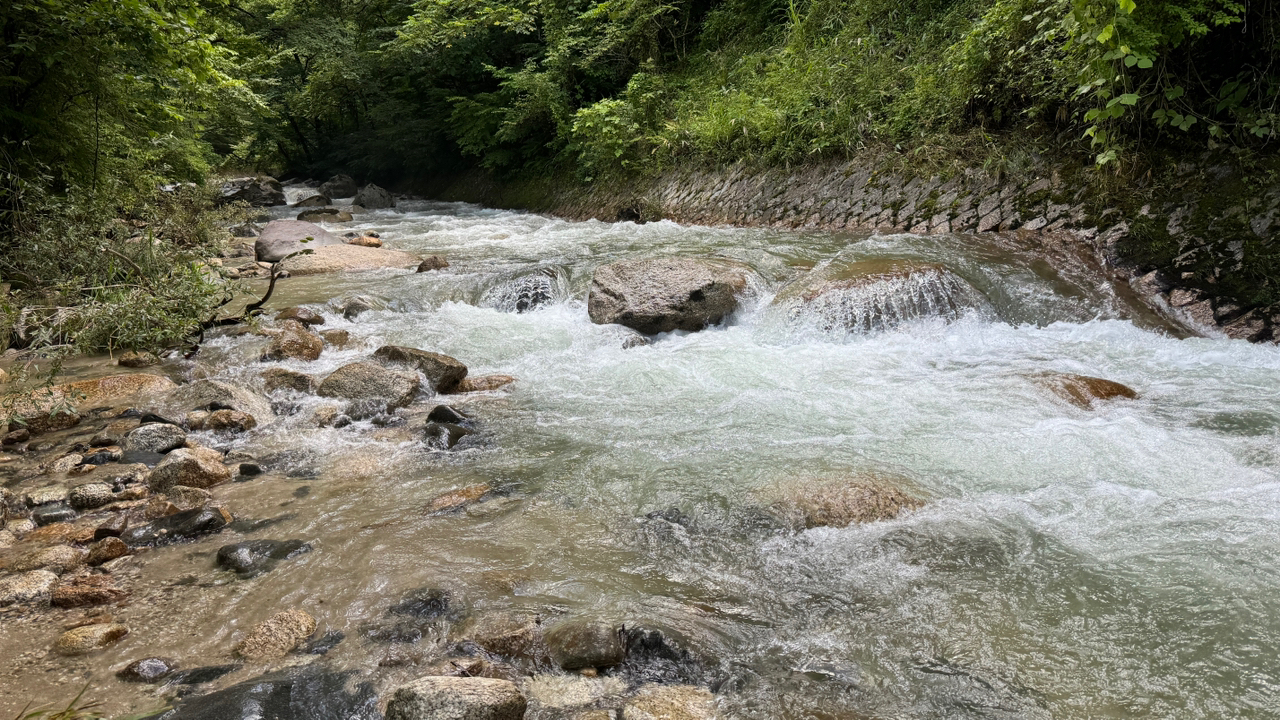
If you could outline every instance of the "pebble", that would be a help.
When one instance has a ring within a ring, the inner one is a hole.
[[[76,511],[64,504],[58,503],[59,504],[43,505],[36,508],[32,511],[31,519],[37,524],[41,526],[73,520],[77,515]]]

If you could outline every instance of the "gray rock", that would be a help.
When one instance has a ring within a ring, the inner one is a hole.
[[[342,313],[344,318],[348,320],[353,320],[357,318],[362,314],[375,308],[376,303],[370,299],[363,296],[358,296],[349,299],[343,303],[339,309]]]
[[[65,504],[57,503],[56,504],[42,505],[34,509],[31,514],[31,518],[37,525],[42,526],[60,522],[66,522],[75,519],[77,512]]]
[[[253,415],[259,425],[269,424],[275,417],[270,402],[265,398],[239,386],[211,380],[201,380],[177,388],[159,400],[159,405],[172,411],[175,415],[184,416],[186,412],[194,410],[209,411],[224,409],[235,410]]]
[[[221,202],[226,203],[241,201],[255,207],[265,207],[286,204],[286,199],[281,184],[274,178],[267,176],[253,176],[249,177],[232,178],[225,181],[221,187]]]
[[[462,425],[451,423],[429,422],[424,428],[424,439],[428,447],[440,450],[452,449],[465,437],[472,434],[472,430]]]
[[[689,258],[669,258],[618,262],[598,268],[593,276],[588,302],[590,319],[597,324],[619,323],[647,335],[676,330],[696,331],[721,321],[738,307],[737,294],[745,288],[750,271],[743,266],[726,262]]]
[[[141,683],[155,683],[169,676],[178,669],[177,663],[171,659],[159,657],[151,657],[135,661],[115,673],[122,681]]]
[[[125,435],[123,448],[128,451],[141,452],[166,453],[183,446],[186,441],[186,433],[178,426],[166,423],[149,423],[140,426]]]
[[[224,409],[211,412],[202,425],[206,428],[215,432],[238,433],[245,433],[257,426],[256,420],[252,415],[234,410]]]
[[[545,631],[544,640],[554,662],[563,669],[570,670],[585,668],[610,667],[621,663],[625,658],[626,651],[621,629],[612,625],[598,622],[567,620]]]
[[[120,539],[131,547],[160,545],[218,532],[232,521],[232,517],[225,509],[218,507],[206,507],[176,513],[161,518],[141,526],[129,528],[121,533]]]
[[[5,606],[17,604],[25,604],[48,601],[52,588],[58,579],[58,575],[48,570],[34,570],[16,574],[0,577],[0,606]]]
[[[25,498],[27,505],[34,507],[51,504],[63,503],[67,500],[68,492],[66,488],[60,485],[51,485],[35,489],[27,493]],[[69,466],[74,467],[80,460],[82,456],[69,456],[76,458]]]
[[[204,489],[181,485],[175,485],[168,489],[165,494],[168,500],[181,511],[190,510],[202,507],[211,501],[212,497],[210,492]]]
[[[324,207],[330,205],[332,199],[322,194],[316,194],[307,197],[295,203],[292,207],[298,208],[305,207]]]
[[[264,390],[270,394],[282,390],[289,390],[306,394],[314,393],[316,388],[316,381],[314,377],[303,373],[283,368],[272,368],[263,372]]]
[[[54,651],[59,654],[71,656],[87,654],[110,646],[129,633],[129,628],[119,623],[102,623],[78,627],[67,631],[58,638],[54,645]]]
[[[370,683],[355,681],[351,672],[333,672],[311,664],[264,675],[211,693],[190,695],[180,701],[174,710],[163,715],[168,720],[382,720],[384,716],[378,710],[378,700]],[[165,680],[168,684],[190,686],[209,682],[238,669],[237,665],[221,665],[176,672]]]
[[[436,255],[431,255],[421,261],[415,272],[419,273],[443,269],[449,267],[449,263],[443,257]]]
[[[357,185],[351,176],[344,174],[336,174],[320,185],[317,191],[321,194],[333,198],[346,198],[355,196],[358,191]]]
[[[395,207],[395,199],[388,191],[374,184],[369,184],[360,190],[354,197],[354,203],[370,210],[382,209]]]
[[[435,391],[442,393],[452,392],[466,378],[468,370],[464,364],[452,357],[438,353],[430,352],[412,348],[388,345],[381,347],[374,352],[374,357],[383,362],[400,364],[415,368],[426,376]]]
[[[173,451],[153,469],[148,478],[148,485],[153,492],[164,492],[176,485],[181,485],[196,488],[206,488],[231,480],[231,471],[223,464],[222,455],[210,448],[181,448]]]
[[[115,497],[111,486],[104,483],[90,483],[72,488],[68,494],[68,501],[72,508],[79,510],[95,509],[114,501]]]
[[[387,720],[522,720],[528,703],[515,684],[504,679],[430,676],[424,677],[396,689],[387,705]]]
[[[252,576],[272,570],[278,562],[310,551],[312,546],[300,540],[252,540],[221,547],[217,553],[217,562],[219,566],[245,576]]]
[[[316,325],[320,325],[325,323],[325,318],[319,313],[308,308],[298,306],[294,306],[283,310],[275,316],[277,321],[290,320],[294,320],[309,326]]]
[[[296,220],[276,220],[267,224],[254,242],[255,254],[258,261],[275,263],[292,254],[307,249],[343,244],[343,240],[313,223]]]
[[[392,369],[371,362],[357,362],[340,367],[323,380],[316,393],[323,397],[340,398],[357,401],[385,401],[387,411],[407,406],[413,399],[420,387],[417,375]]]

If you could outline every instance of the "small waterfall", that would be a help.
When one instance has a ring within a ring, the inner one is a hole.
[[[792,324],[816,326],[825,332],[840,330],[857,334],[889,330],[911,321],[930,318],[940,318],[949,322],[971,313],[994,318],[994,312],[985,297],[965,280],[944,267],[930,264],[906,263],[884,264],[855,263],[838,272],[818,270],[780,293],[775,303],[785,309],[787,319]]]
[[[525,313],[566,298],[568,294],[568,279],[559,268],[544,268],[535,273],[503,281],[487,290],[481,299],[480,305],[497,309],[503,312]]]

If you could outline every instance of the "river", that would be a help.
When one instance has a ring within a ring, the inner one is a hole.
[[[724,716],[747,718],[1269,718],[1280,708],[1280,357],[1276,346],[1177,336],[1083,259],[1059,248],[1051,264],[1038,240],[991,236],[852,235],[633,223],[578,222],[461,204],[407,201],[336,228],[378,231],[388,247],[448,258],[449,268],[423,273],[389,271],[284,279],[270,306],[307,303],[354,340],[314,362],[259,363],[265,340],[252,336],[213,337],[192,364],[168,368],[260,388],[259,370],[280,365],[319,376],[389,343],[438,351],[463,360],[473,375],[504,372],[519,380],[503,390],[447,399],[476,420],[479,431],[452,451],[429,451],[407,426],[315,429],[308,419],[319,398],[290,398],[298,412],[238,441],[197,434],[204,442],[262,459],[270,473],[214,491],[235,513],[275,523],[240,536],[305,539],[315,548],[252,580],[233,579],[213,566],[213,550],[240,537],[232,533],[149,552],[136,572],[152,600],[125,609],[133,632],[112,650],[59,671],[61,689],[86,681],[113,713],[157,707],[153,689],[118,683],[109,674],[125,660],[160,653],[192,666],[226,659],[236,634],[284,607],[302,607],[347,638],[322,660],[388,687],[415,677],[415,666],[386,661],[388,648],[361,635],[407,589],[446,587],[469,615],[516,608],[660,628],[700,658]],[[590,323],[585,300],[593,269],[610,261],[668,255],[718,257],[745,262],[757,272],[740,309],[724,325],[624,349],[629,330]],[[832,262],[886,257],[942,263],[983,294],[984,309],[869,331],[836,329],[770,303],[786,282]],[[796,531],[762,520],[762,500],[776,487],[869,472],[901,477],[926,504],[887,522]],[[1076,408],[1034,381],[1045,371],[1079,373],[1125,383],[1140,396]],[[454,515],[425,516],[420,508],[443,491],[481,481],[502,489],[499,496]],[[550,280],[551,302],[525,313],[502,307],[504,282],[539,272]],[[356,293],[374,298],[378,308],[348,322],[335,308]],[[12,670],[26,695],[60,696],[35,687],[33,671]],[[428,637],[415,646],[428,655],[447,641]],[[37,633],[12,632],[11,641],[37,641]]]

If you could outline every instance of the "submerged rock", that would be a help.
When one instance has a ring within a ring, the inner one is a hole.
[[[1055,373],[1041,376],[1036,380],[1056,395],[1076,406],[1085,409],[1091,409],[1095,401],[1104,401],[1116,399],[1135,399],[1139,396],[1136,391],[1120,383],[1096,377],[1064,373]]]
[[[445,450],[452,449],[465,437],[472,434],[474,430],[462,425],[450,423],[428,422],[424,428],[424,439],[427,446],[439,450]]]
[[[794,483],[781,489],[782,497],[772,504],[773,511],[794,527],[809,528],[824,526],[841,527],[856,523],[867,523],[894,519],[901,511],[920,508],[924,502],[903,491],[891,480],[873,475],[862,475],[831,483]]]
[[[452,594],[447,590],[433,587],[426,587],[412,590],[405,594],[397,604],[391,606],[388,611],[390,614],[411,617],[419,619],[432,619],[451,616],[453,608]]]
[[[424,677],[396,689],[387,705],[387,720],[522,720],[528,703],[515,684],[506,680],[483,678],[433,676]]]
[[[449,263],[442,257],[437,255],[432,255],[422,260],[418,266],[416,272],[419,273],[443,269],[449,267]]]
[[[149,367],[160,363],[160,359],[152,353],[146,352],[138,352],[130,351],[122,354],[117,361],[117,364],[122,367],[137,368]]]
[[[64,572],[84,564],[88,552],[84,549],[63,545],[56,545],[51,547],[37,548],[11,558],[4,564],[4,568],[12,572],[23,572],[42,569],[58,572]]]
[[[481,616],[465,633],[465,638],[487,652],[511,659],[535,663],[548,658],[548,653],[542,639],[542,629],[539,617],[530,613],[497,612]]]
[[[691,258],[669,258],[624,261],[600,267],[594,273],[588,301],[588,310],[592,322],[599,324],[618,323],[648,335],[676,330],[695,331],[720,322],[738,307],[737,294],[745,289],[750,271],[744,266],[728,262]]]
[[[116,676],[125,682],[148,683],[156,683],[173,674],[178,668],[177,663],[171,659],[160,657],[151,657],[135,661],[116,672]]]
[[[811,323],[827,331],[838,329],[850,332],[868,332],[892,329],[906,322],[926,318],[957,319],[970,311],[992,314],[987,299],[966,281],[942,265],[901,260],[878,260],[836,264],[814,271],[783,289],[774,300],[774,305],[784,308],[792,321]]]
[[[531,311],[552,303],[556,299],[557,289],[553,277],[545,273],[538,273],[514,279],[497,286],[486,292],[481,304],[506,312],[522,313]]]
[[[306,394],[314,393],[316,388],[316,379],[310,375],[284,368],[270,368],[262,373],[265,392],[272,393],[282,390],[289,390]]]
[[[67,631],[58,638],[54,645],[54,651],[59,654],[71,656],[87,654],[110,646],[129,633],[129,628],[122,624],[116,623],[101,623],[78,627]]]
[[[566,620],[547,630],[544,634],[544,641],[555,664],[566,670],[609,667],[622,663],[625,658],[625,647],[621,628],[610,624],[592,621]]]
[[[430,514],[442,514],[459,510],[482,499],[492,492],[493,488],[487,483],[478,483],[444,493],[436,497],[428,503],[423,512]]]
[[[456,393],[483,392],[496,390],[516,382],[516,378],[510,375],[493,374],[480,376],[469,376],[463,379],[451,392]]]
[[[214,692],[180,700],[174,709],[159,716],[165,720],[382,720],[371,683],[363,682],[350,689],[353,673],[339,673],[308,665],[269,674]],[[220,670],[223,674],[235,670],[237,666],[221,666],[180,672],[171,677],[170,682],[190,684],[209,681],[216,678],[191,678],[186,676],[201,670]]]
[[[312,223],[325,222],[340,223],[351,222],[354,216],[349,212],[333,207],[322,207],[305,210],[297,215],[297,220]]]
[[[164,544],[193,538],[221,531],[233,519],[230,513],[219,507],[206,507],[175,513],[140,526],[129,528],[121,533],[120,538],[130,547]]]
[[[216,558],[219,566],[245,576],[257,575],[273,569],[278,562],[310,551],[312,546],[300,540],[251,540],[221,547],[218,551]]]
[[[116,586],[111,575],[97,575],[81,576],[62,583],[53,589],[50,600],[53,606],[65,608],[91,606],[120,602],[128,598],[128,593]]]
[[[624,706],[622,714],[623,720],[714,720],[717,716],[713,697],[709,691],[703,688],[684,685],[663,685],[651,684],[643,687]]]
[[[370,362],[357,362],[340,367],[322,381],[317,390],[317,395],[359,401],[374,400],[385,401],[387,411],[408,406],[419,391],[419,380],[416,375],[392,369]]]
[[[413,348],[387,345],[375,350],[374,357],[383,362],[400,364],[415,368],[426,376],[435,391],[441,393],[447,393],[453,390],[466,378],[468,370],[464,364],[452,357],[445,355]]]
[[[315,632],[317,625],[315,619],[303,610],[292,609],[277,613],[267,620],[254,627],[236,646],[236,653],[247,659],[257,661],[282,658],[298,646]]]

